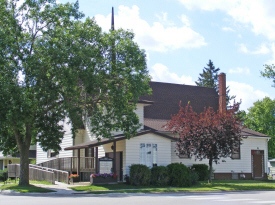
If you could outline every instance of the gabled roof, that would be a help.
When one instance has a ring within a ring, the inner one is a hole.
[[[181,106],[186,106],[189,102],[195,112],[199,113],[203,112],[204,108],[212,107],[214,110],[218,110],[218,104],[219,102],[218,95],[215,89],[213,88],[176,84],[157,82],[149,82],[150,86],[152,89],[152,95],[141,96],[140,100],[154,101],[154,104],[146,107],[144,107],[144,118],[155,119],[169,120],[173,114],[177,114],[179,110],[179,102],[182,101]]]
[[[249,136],[264,137],[270,137],[266,135],[253,130],[251,130],[247,128],[243,128],[241,135],[244,136]]]
[[[101,141],[96,140],[87,142],[73,146],[65,148],[64,150],[69,150],[80,149],[92,147],[96,147],[102,145],[122,140],[127,139],[123,134],[121,134],[113,136],[113,139],[109,139],[105,138],[101,139]],[[137,133],[138,134],[133,137],[135,137],[143,135],[150,133],[166,138],[171,140],[175,140],[175,138],[161,133],[156,132],[152,130],[144,130],[146,131],[141,131]]]
[[[166,130],[165,131],[165,127],[163,127],[168,121],[169,120],[155,119],[151,119],[145,118],[144,121],[144,128],[145,130],[148,129],[156,131],[166,132],[170,132]],[[241,135],[247,137],[247,136],[260,137],[270,137],[266,135],[249,129],[247,128],[243,128]]]

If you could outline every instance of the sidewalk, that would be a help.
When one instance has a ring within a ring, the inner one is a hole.
[[[68,188],[70,187],[81,186],[85,185],[89,185],[91,183],[76,183],[72,185],[71,184],[67,184],[59,182],[55,182],[55,185],[36,184],[32,184],[34,185],[38,187],[39,187],[52,190],[56,192],[50,192],[47,194],[59,194],[63,195],[78,194],[84,194],[88,192],[84,191],[75,191],[71,189]]]

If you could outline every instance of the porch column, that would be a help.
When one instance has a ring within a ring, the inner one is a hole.
[[[78,156],[77,164],[78,162],[77,167],[77,174],[80,175],[80,149],[78,149],[78,155],[77,158]]]
[[[116,141],[114,141],[113,144],[113,173],[116,174]]]
[[[94,154],[96,154],[95,158],[96,156],[95,167],[95,171],[97,175],[99,172],[99,171],[98,167],[99,169],[98,164],[98,147],[96,147],[96,153]]]

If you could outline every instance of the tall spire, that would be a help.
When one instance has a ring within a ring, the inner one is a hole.
[[[114,30],[114,8],[112,6],[112,13],[111,26],[111,30]]]
[[[115,39],[113,39],[111,47],[112,59],[112,68],[114,71],[115,67],[116,61],[115,44]],[[114,9],[112,6],[112,13],[111,26],[111,30],[114,31]]]

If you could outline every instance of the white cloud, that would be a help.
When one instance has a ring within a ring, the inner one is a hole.
[[[190,26],[190,22],[187,16],[182,14],[180,18],[182,22],[185,26]]]
[[[275,40],[275,17],[274,13],[275,7],[274,1],[246,0],[222,0],[224,1],[216,0],[209,0],[205,1],[201,0],[178,0],[188,9],[199,9],[209,11],[220,10],[226,12],[230,16],[237,22],[250,26],[251,30],[256,34],[260,34],[265,36],[271,40]]]
[[[164,82],[182,84],[191,85],[195,85],[195,83],[193,81],[191,76],[183,76],[185,75],[179,76],[175,73],[170,72],[168,68],[165,65],[158,63],[154,65],[153,65],[151,69],[149,71],[153,81]]]
[[[262,99],[267,96],[269,96],[268,93],[258,90],[254,88],[250,85],[233,81],[230,81],[226,83],[229,86],[230,90],[230,95],[236,95],[236,102],[242,101],[240,108],[241,110],[245,110],[245,111],[252,106],[253,106],[253,103],[260,99]]]
[[[262,54],[267,54],[271,51],[270,50],[266,45],[267,44],[261,44],[258,48],[257,47],[255,51],[251,51],[247,49],[249,48],[245,47],[247,46],[243,44],[239,44],[239,51],[247,54],[255,54],[253,55]]]
[[[248,68],[242,68],[238,67],[236,68],[231,68],[229,71],[230,74],[243,74],[250,75],[251,73],[250,74],[250,69]]]
[[[147,50],[150,50],[164,52],[168,50],[173,50],[183,48],[190,49],[195,48],[199,48],[206,45],[206,43],[203,36],[191,29],[187,23],[181,27],[171,26],[166,26],[159,22],[154,22],[153,25],[149,25],[146,21],[140,18],[139,13],[139,8],[135,5],[131,8],[124,6],[119,6],[118,15],[115,15],[115,28],[132,29],[136,36],[136,40],[139,45]],[[102,27],[104,31],[108,31],[110,28],[111,14],[106,16],[100,15],[96,15],[95,18],[98,24]],[[161,18],[167,22],[169,22],[167,18],[167,14],[164,13]]]
[[[168,16],[167,12],[162,12],[161,15],[157,14],[156,15],[156,16],[159,20],[161,24],[168,26],[174,26],[175,25],[174,22],[168,20]]]
[[[235,30],[229,27],[223,27],[222,30],[225,31],[235,32]]]

